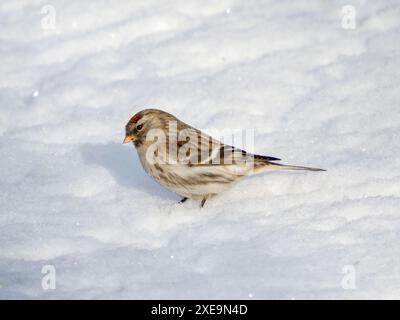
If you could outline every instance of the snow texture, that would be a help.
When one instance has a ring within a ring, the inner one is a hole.
[[[400,4],[398,0],[309,1],[221,0],[72,1],[1,0],[0,5],[0,298],[135,298],[309,299],[314,298],[400,298],[400,104]],[[256,153],[282,158],[284,163],[326,168],[328,172],[274,172],[247,178],[200,209],[198,202],[177,203],[180,197],[164,189],[146,175],[132,146],[122,145],[125,124],[135,112],[150,107],[164,109],[196,127],[208,130],[254,129]],[[44,290],[42,286],[42,268],[47,265],[55,266],[56,290]],[[345,5],[352,5],[356,13],[355,29],[347,24]]]

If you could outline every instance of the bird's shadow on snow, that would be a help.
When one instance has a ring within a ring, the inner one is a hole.
[[[136,152],[133,147],[115,143],[109,143],[107,144],[85,144],[80,150],[83,158],[86,163],[100,165],[110,172],[118,183],[126,187],[134,189],[143,190],[151,194],[164,199],[172,199],[177,198],[176,195],[168,191],[154,181],[147,175],[142,166]]]

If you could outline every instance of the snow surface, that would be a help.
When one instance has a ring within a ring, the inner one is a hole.
[[[247,0],[192,1],[184,0],[109,1],[104,0],[78,1],[0,0],[0,168],[0,298],[236,298],[240,299],[361,298],[400,298],[400,110],[400,4],[398,0],[373,1]],[[328,172],[276,172],[248,178],[201,209],[196,201],[178,205],[179,198],[152,181],[141,169],[134,147],[122,145],[125,123],[135,112],[148,107],[162,108],[196,127],[222,130],[228,128],[255,129],[256,152],[282,158],[284,163],[322,167]],[[44,290],[41,284],[45,264],[56,267],[56,290]],[[343,6],[349,4],[356,8],[356,29],[342,28]],[[355,287],[343,285],[347,266],[355,269]],[[56,17],[54,30],[44,20],[48,13],[47,3],[54,7]]]

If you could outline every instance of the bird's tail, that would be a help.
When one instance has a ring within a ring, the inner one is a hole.
[[[280,164],[272,162],[266,161],[261,162],[257,161],[255,161],[254,166],[254,173],[260,173],[265,171],[280,170],[296,170],[317,171],[327,171],[324,169],[302,166],[288,165]]]

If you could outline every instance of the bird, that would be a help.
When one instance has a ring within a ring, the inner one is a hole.
[[[135,147],[144,170],[156,181],[166,188],[183,197],[178,203],[182,203],[189,199],[200,200],[200,207],[203,207],[207,200],[228,189],[244,177],[272,170],[291,170],[324,171],[324,169],[275,163],[281,159],[275,157],[253,154],[234,146],[226,144],[187,124],[168,112],[157,109],[145,109],[134,114],[125,126],[125,136],[123,143],[132,143]]]

